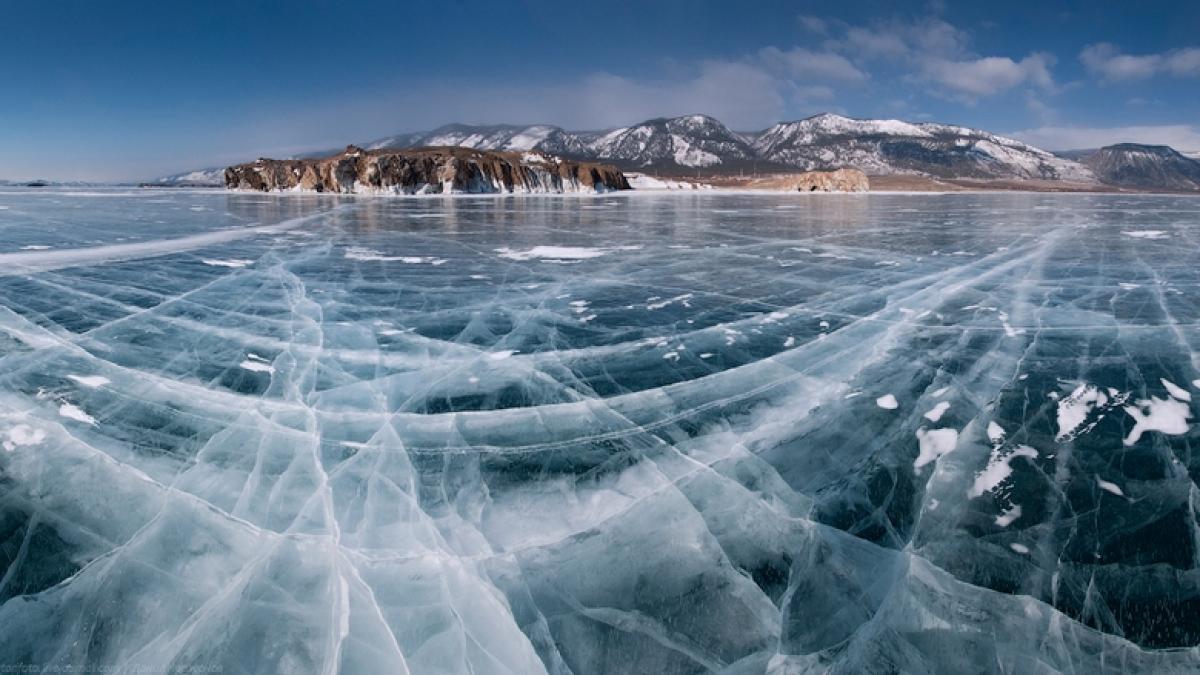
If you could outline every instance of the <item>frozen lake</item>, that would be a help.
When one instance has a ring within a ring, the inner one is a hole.
[[[1200,198],[1053,194],[841,195],[690,194],[391,199],[185,191],[0,189],[0,663],[236,673],[406,673],[1195,672],[1200,666],[1200,542],[1193,400],[1200,391]]]

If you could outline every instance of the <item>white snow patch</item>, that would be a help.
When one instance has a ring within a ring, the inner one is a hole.
[[[938,422],[947,410],[950,408],[951,404],[943,401],[936,404],[934,408],[924,413],[924,417],[932,422]]]
[[[553,246],[534,246],[527,251],[518,251],[505,247],[496,250],[502,258],[523,261],[535,259],[571,260],[580,260],[593,258],[605,255],[609,250],[601,248]]]
[[[395,261],[406,262],[409,257],[403,256],[388,256],[378,251],[372,249],[361,247],[349,247],[345,250],[344,257],[348,259],[363,261]]]
[[[994,421],[990,421],[987,428],[987,435],[989,439],[994,445],[1002,442],[1007,432],[999,424]]]
[[[957,444],[958,436],[958,430],[947,428],[928,430],[922,427],[915,432],[919,442],[919,455],[914,464],[914,469],[918,470],[942,456],[954,450]]]
[[[94,425],[96,422],[94,418],[78,407],[69,403],[62,403],[59,409],[59,415],[63,417],[84,423]]]
[[[508,359],[516,353],[516,350],[502,350],[500,351],[492,352],[487,355],[489,359],[494,360],[501,360]]]
[[[1192,401],[1191,393],[1164,378],[1160,378],[1160,381],[1167,390],[1171,397],[1181,401]]]
[[[105,385],[110,384],[111,381],[107,378],[102,376],[90,376],[68,375],[68,378],[86,387],[93,388],[98,388]]]
[[[261,361],[248,359],[240,363],[239,366],[243,369],[253,372],[259,372],[274,373],[275,371],[274,367],[267,363]]]
[[[213,259],[201,259],[203,264],[211,266],[231,268],[242,268],[247,266],[253,264],[254,260],[240,259],[231,259],[227,260]]]
[[[1000,527],[1006,527],[1014,522],[1021,517],[1022,511],[1020,504],[1013,506],[995,518],[995,524]]]
[[[1097,484],[1101,489],[1118,496],[1124,496],[1122,489],[1117,484],[1103,480],[1097,477]]]
[[[45,440],[46,434],[44,430],[40,429],[36,429],[26,424],[19,424],[6,431],[5,435],[6,440],[2,444],[5,450],[12,452],[18,447],[25,446],[39,445]]]
[[[999,448],[993,450],[987,466],[976,477],[972,486],[968,492],[969,498],[976,498],[993,490],[1004,482],[1012,474],[1011,461],[1017,457],[1026,457],[1034,460],[1038,455],[1036,450],[1027,446],[1018,446],[1012,452],[1001,454]]]
[[[886,394],[876,399],[876,403],[878,407],[889,410],[893,410],[897,408],[898,404],[897,400],[893,394]]]
[[[1026,555],[1030,553],[1030,549],[1026,546],[1022,544],[1014,542],[1009,545],[1011,550],[1020,554]]]
[[[656,302],[649,302],[646,306],[646,310],[657,310],[662,309],[670,305],[678,302],[684,304],[684,306],[690,307],[690,305],[687,301],[693,297],[693,293],[687,293]]]
[[[1164,400],[1153,396],[1148,400],[1138,400],[1136,406],[1125,406],[1124,410],[1135,420],[1135,426],[1124,440],[1124,445],[1131,446],[1138,442],[1144,432],[1157,431],[1170,435],[1178,435],[1186,433],[1188,429],[1188,421],[1191,417],[1191,411],[1188,403],[1170,398]]]
[[[1165,231],[1157,230],[1139,230],[1137,231],[1123,231],[1122,234],[1135,238],[1150,239],[1163,239],[1169,236]]]
[[[1104,408],[1110,403],[1110,396],[1093,385],[1079,384],[1073,392],[1059,401],[1057,412],[1057,420],[1059,431],[1056,437],[1057,442],[1068,441],[1083,433],[1085,433],[1095,426],[1095,421],[1085,426],[1088,417],[1091,412]],[[1113,406],[1123,402],[1126,396],[1113,391]]]

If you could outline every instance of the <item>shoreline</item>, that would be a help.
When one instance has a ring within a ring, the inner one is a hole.
[[[53,187],[30,189],[0,187],[0,195],[16,195],[20,196],[62,194],[83,197],[137,197],[168,193],[179,194],[223,194],[228,196],[315,197],[428,200],[439,199],[529,197],[533,198],[564,197],[585,199],[640,195],[717,195],[792,196],[805,198],[860,197],[875,195],[929,195],[1031,194],[1050,195],[1200,197],[1200,192],[1135,191],[1110,189],[1042,189],[1026,186],[998,187],[990,188],[949,184],[939,189],[881,189],[853,192],[809,192],[739,187],[705,187],[693,189],[635,189],[598,192],[510,192],[399,194],[380,192],[342,193],[299,190],[258,191],[218,187],[177,187],[163,186],[145,187],[114,185],[83,188]]]

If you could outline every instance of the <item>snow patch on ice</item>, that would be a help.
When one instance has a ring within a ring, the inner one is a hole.
[[[1087,424],[1088,417],[1094,412],[1102,410],[1109,406],[1122,404],[1129,396],[1111,389],[1106,393],[1093,385],[1081,384],[1068,395],[1059,400],[1057,411],[1057,422],[1059,431],[1055,439],[1060,442],[1069,441],[1091,430],[1099,422],[1098,418]]]
[[[889,410],[895,410],[898,406],[898,402],[893,394],[887,394],[877,398],[876,403],[878,407]]]
[[[1181,401],[1192,401],[1192,396],[1189,392],[1164,378],[1160,378],[1160,381],[1171,397]]]
[[[232,268],[242,268],[247,266],[253,264],[254,260],[240,259],[230,259],[226,260],[214,259],[202,259],[202,263],[206,265],[219,267]]]
[[[1123,490],[1116,484],[1096,477],[1098,487],[1108,492],[1118,496],[1124,496]]]
[[[256,360],[248,359],[238,365],[243,369],[253,372],[275,373],[274,367],[268,363]]]
[[[502,258],[521,261],[526,261],[535,259],[552,260],[581,260],[594,258],[602,256],[609,252],[606,248],[599,248],[554,246],[541,245],[524,251],[519,251],[504,247],[496,250]]]
[[[84,423],[94,425],[96,420],[80,408],[70,403],[62,403],[59,409],[59,415],[65,418],[70,419]]]
[[[1007,527],[1021,517],[1022,513],[1021,505],[1017,504],[1011,507],[995,518],[995,524],[1000,527]]]
[[[1038,455],[1036,450],[1028,446],[1018,446],[1010,452],[1002,453],[1000,448],[994,449],[987,465],[976,477],[968,493],[969,498],[975,498],[992,491],[1003,483],[1012,473],[1011,461],[1018,457],[1025,457],[1031,459],[1036,459]]]
[[[26,424],[18,424],[9,429],[5,433],[5,439],[2,445],[4,449],[10,452],[14,451],[18,447],[39,445],[45,440],[46,434],[44,430],[34,428]]]
[[[958,431],[954,429],[944,428],[928,430],[923,427],[915,431],[919,444],[919,455],[914,464],[914,469],[918,470],[955,449],[958,438]]]
[[[1157,431],[1169,435],[1181,435],[1188,431],[1188,419],[1192,417],[1189,403],[1172,398],[1162,399],[1153,396],[1148,400],[1138,400],[1135,406],[1125,406],[1123,410],[1135,420],[1135,426],[1124,440],[1124,446],[1131,446],[1137,443],[1146,431]]]
[[[923,416],[932,422],[938,422],[944,414],[952,405],[948,402],[943,401],[936,404],[934,408],[926,412]]]
[[[102,376],[90,376],[68,375],[68,378],[88,388],[98,388],[105,385],[110,384],[111,381],[107,378]]]

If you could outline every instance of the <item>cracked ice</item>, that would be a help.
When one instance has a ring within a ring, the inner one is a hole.
[[[795,206],[790,195],[632,195],[401,199],[174,191],[1,191],[0,217],[0,663],[148,672],[411,673],[1190,672],[1200,668],[1200,584],[1192,398],[1200,380],[1199,201],[1174,197],[1002,194],[828,196]]]

